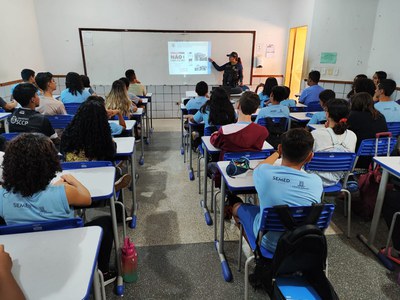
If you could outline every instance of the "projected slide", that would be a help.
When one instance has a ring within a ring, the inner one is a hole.
[[[211,52],[211,42],[195,41],[169,41],[168,44],[168,50],[169,72],[170,75],[195,75],[210,74],[210,63],[208,62],[208,58]]]

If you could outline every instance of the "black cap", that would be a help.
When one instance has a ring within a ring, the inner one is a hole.
[[[238,58],[238,56],[237,52],[230,52],[232,53],[226,55],[229,57],[233,57]]]

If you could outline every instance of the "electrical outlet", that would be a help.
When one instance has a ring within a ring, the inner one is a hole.
[[[338,76],[339,74],[339,69],[338,68],[334,68],[333,74],[334,76]]]

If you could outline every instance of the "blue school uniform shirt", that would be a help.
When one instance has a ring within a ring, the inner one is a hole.
[[[292,168],[284,166],[275,166],[267,164],[262,164],[254,170],[253,176],[254,184],[258,194],[260,207],[260,212],[264,210],[264,208],[277,205],[302,206],[306,206],[321,202],[323,188],[321,179],[315,174],[309,174],[303,171],[296,170]],[[270,232],[263,236],[262,245],[269,251],[274,252],[278,241],[282,233],[276,232]],[[253,232],[257,236],[260,225],[260,213],[258,213],[255,218],[253,224]]]
[[[272,105],[265,107],[261,109],[260,110],[255,121],[257,123],[260,118],[264,118],[268,117],[272,118],[279,117],[284,117],[289,118],[290,112],[288,107],[278,104],[280,105]]]
[[[315,112],[308,123],[309,124],[321,124],[321,122],[326,121],[326,115],[325,111],[321,111],[319,112]]]
[[[111,131],[111,135],[115,136],[116,135],[120,135],[122,132],[124,128],[120,125],[114,122],[110,122],[109,124]]]
[[[5,220],[8,225],[17,224],[30,223],[49,220],[54,220],[65,219],[74,217],[74,210],[69,206],[65,191],[64,185],[57,185],[57,186],[49,184],[45,190],[36,193],[29,197],[24,197],[19,193],[7,192],[4,188],[0,189],[0,216]]]
[[[323,90],[324,92],[324,88],[320,86],[318,84],[316,85],[310,86],[302,91],[299,101],[304,104],[307,105],[312,102],[318,102],[319,100],[319,95]]]
[[[282,101],[281,100],[280,105],[281,105],[289,107],[295,107],[296,105],[296,101],[292,99],[287,99]]]
[[[381,113],[385,116],[386,122],[400,122],[400,105],[393,101],[389,101],[385,102],[379,102],[375,103],[374,107]]]
[[[16,86],[20,84],[21,83],[16,83],[18,84],[15,84],[11,87],[10,92],[12,96],[14,90]],[[42,94],[39,88],[37,88],[37,94],[40,96],[42,96]]]
[[[199,110],[193,117],[195,122],[198,123],[204,122],[204,126],[207,127],[209,127],[209,110],[205,110],[205,113],[203,113]]]
[[[198,96],[188,101],[186,105],[186,109],[188,110],[195,109],[199,110],[204,104],[208,99],[206,97],[202,96]]]
[[[72,95],[69,91],[69,89],[66,89],[62,91],[60,97],[61,101],[65,104],[70,103],[82,103],[91,95],[87,90],[83,90],[82,93],[77,92],[77,95]]]
[[[264,95],[262,92],[258,94],[258,95],[260,99],[260,107],[264,107],[264,105],[265,107],[264,102],[269,100],[270,98],[270,96],[268,95]]]

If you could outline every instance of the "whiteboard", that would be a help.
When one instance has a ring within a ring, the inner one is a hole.
[[[251,82],[254,51],[255,31],[230,31],[208,32],[200,31],[149,31],[98,29],[79,29],[81,40],[81,44],[84,68],[93,85],[111,85],[113,81],[123,77],[127,69],[134,69],[139,80],[146,85],[193,85],[202,80],[206,81],[209,85],[215,85],[222,84],[222,72],[218,72],[215,68],[211,66],[211,74],[201,75],[169,75],[168,56],[168,41],[211,41],[211,57],[217,64],[222,65],[228,61],[227,54],[233,51],[238,53],[243,65],[244,84],[250,84]]]

